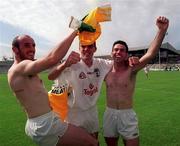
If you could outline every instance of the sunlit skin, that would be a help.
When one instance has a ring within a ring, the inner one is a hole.
[[[106,89],[107,107],[117,110],[130,109],[134,108],[133,107],[133,96],[135,88],[136,81],[136,77],[138,72],[139,71],[146,66],[147,63],[153,59],[158,51],[161,45],[169,25],[169,20],[165,17],[161,16],[157,18],[156,23],[158,29],[157,33],[148,50],[146,54],[141,57],[138,64],[134,66],[129,66],[127,60],[128,56],[128,52],[126,50],[126,46],[120,43],[115,44],[112,49],[112,54],[111,54],[114,61],[113,66],[111,70],[107,75],[105,79],[106,85]],[[124,145],[127,146],[139,146],[139,137],[135,137],[137,138],[127,139],[123,139]],[[117,146],[118,144],[118,138],[120,137],[105,137],[106,142],[108,146]]]
[[[9,82],[16,96],[26,112],[28,117],[31,118],[31,117],[35,117],[48,112],[52,110],[49,106],[49,102],[48,99],[47,92],[44,87],[41,80],[39,78],[37,74],[33,74],[28,76],[22,76],[16,70],[19,70],[23,72],[25,68],[23,66],[27,64],[27,65],[33,61],[34,61],[35,51],[35,43],[33,39],[29,36],[27,35],[23,35],[18,37],[18,45],[16,48],[15,46],[12,48],[15,53],[15,61],[13,65],[10,69],[8,73],[9,78]],[[33,106],[35,102],[39,106]],[[18,73],[14,74],[14,72],[15,71]],[[13,79],[16,78],[15,80]],[[35,107],[33,108],[30,107]]]
[[[134,91],[135,79],[135,73],[133,74],[131,73],[133,69],[133,67],[130,67],[128,63],[128,53],[125,46],[121,44],[117,44],[113,47],[112,52],[112,54],[111,55],[114,61],[114,64],[112,69],[106,77],[105,82],[106,80],[107,92],[107,106],[113,108],[117,109],[132,108],[132,98],[131,98]],[[130,79],[129,77],[130,75]]]
[[[27,59],[30,60],[34,60],[35,52],[35,43],[33,39],[29,36],[23,36],[19,37],[19,42],[20,40],[19,47],[15,49],[17,49],[17,55],[19,55],[19,59],[23,60]]]
[[[42,81],[39,77],[38,74],[43,71],[55,65],[64,57],[71,45],[73,40],[77,35],[77,31],[73,31],[71,34],[62,41],[53,49],[45,56],[36,60],[34,59],[35,53],[35,42],[31,37],[27,35],[23,35],[16,37],[13,41],[12,45],[12,49],[14,53],[14,62],[8,72],[8,81],[11,88],[27,115],[27,119],[38,117],[51,112],[52,110],[49,101],[48,97],[48,93],[44,86]],[[60,139],[57,146],[67,146],[65,145],[78,146],[76,145],[86,146],[87,142],[89,146],[91,145],[96,146],[98,142],[84,130],[70,124],[68,124],[68,127],[63,136],[58,139]],[[30,138],[40,136],[38,132]],[[49,135],[48,133],[44,133],[44,138],[48,137]],[[60,122],[58,126],[62,126]],[[53,130],[53,126],[49,129]],[[78,135],[74,135],[74,133],[78,133]],[[55,134],[54,137],[58,137]],[[34,142],[36,140],[33,138]],[[33,130],[39,130],[38,129]]]
[[[121,63],[125,63],[123,62],[128,60],[128,54],[124,45],[120,44],[116,44],[113,49],[111,55],[113,59],[115,62],[119,62],[120,63],[117,65],[121,65]]]

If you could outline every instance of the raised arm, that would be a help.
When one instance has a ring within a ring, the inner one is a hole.
[[[77,34],[77,31],[74,31],[61,42],[46,56],[42,58],[38,59],[34,61],[26,60],[19,63],[19,69],[20,69],[22,74],[29,75],[34,75],[51,67],[58,63],[65,55],[70,47],[73,41]]]
[[[156,22],[157,28],[158,26],[158,31],[148,50],[146,54],[140,58],[139,62],[140,63],[134,66],[134,71],[139,71],[141,69],[154,58],[158,51],[161,45],[167,30],[169,25],[169,20],[165,17],[161,16],[157,18]]]
[[[66,60],[55,68],[49,73],[48,78],[50,80],[55,80],[61,73],[65,68],[69,67],[73,64],[75,64],[80,61],[80,55],[77,53],[73,51],[72,51],[70,55],[68,56],[67,60]]]

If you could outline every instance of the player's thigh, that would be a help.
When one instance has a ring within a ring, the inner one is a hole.
[[[139,146],[139,137],[132,139],[124,140],[125,146]]]
[[[105,139],[107,146],[118,146],[118,139],[120,138],[116,137],[105,137]]]
[[[97,146],[98,143],[96,139],[94,138],[83,129],[79,127],[74,126],[70,124],[69,123],[68,128],[64,135],[60,138],[58,143],[57,146]]]

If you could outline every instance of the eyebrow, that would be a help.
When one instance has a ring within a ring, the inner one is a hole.
[[[126,48],[122,48],[114,47],[116,48],[112,48],[115,49],[126,50]]]
[[[37,44],[33,43],[26,42],[23,44],[28,45],[32,44],[34,46]]]
[[[81,47],[96,47],[93,45],[81,45]]]

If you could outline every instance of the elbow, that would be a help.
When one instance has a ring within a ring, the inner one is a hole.
[[[53,80],[52,81],[56,79],[53,75],[49,75],[48,78],[49,80]]]
[[[52,80],[52,79],[51,75],[48,75],[48,80]]]
[[[55,80],[56,79],[54,75],[53,74],[49,74],[48,77],[49,80]]]

